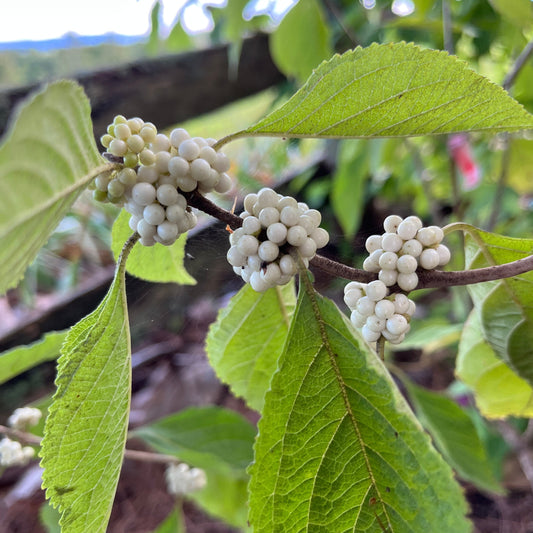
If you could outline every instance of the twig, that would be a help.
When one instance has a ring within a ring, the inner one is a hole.
[[[510,263],[471,270],[457,271],[431,271],[421,270],[417,271],[419,282],[417,289],[428,288],[438,288],[452,286],[461,286],[511,277],[533,270],[533,255]],[[350,280],[366,283],[377,279],[377,275],[360,269],[353,268],[338,262],[316,254],[310,262],[312,266],[330,274]],[[206,198],[197,193],[192,193],[187,196],[189,204],[226,223],[233,229],[241,227],[243,219],[236,215],[218,206]],[[393,286],[391,290],[400,290]]]
[[[443,32],[444,49],[450,54],[454,54],[453,30],[451,12],[448,0],[442,0],[442,10]]]
[[[331,13],[333,17],[336,21],[342,30],[354,46],[358,46],[359,43],[355,35],[347,25],[343,22],[342,16],[337,7],[331,0],[323,0],[326,7]]]
[[[507,75],[504,80],[502,84],[503,88],[508,91],[510,89],[519,73],[526,63],[529,58],[533,53],[533,38],[526,46],[521,53],[515,62],[511,70]]]
[[[157,453],[138,450],[125,449],[124,454],[125,459],[164,464],[175,463],[179,463],[180,461],[176,457],[168,455]],[[0,433],[24,443],[35,445],[40,445],[42,440],[39,436],[12,428],[0,425]]]

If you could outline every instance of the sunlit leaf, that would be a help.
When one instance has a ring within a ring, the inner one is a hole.
[[[89,103],[81,87],[72,81],[60,81],[49,85],[41,92],[31,97],[19,111],[0,149],[0,195],[2,199],[0,207],[0,239],[2,246],[0,253],[0,294],[16,285],[26,269],[79,194],[105,164],[97,149],[92,128]]]
[[[283,19],[270,38],[270,49],[272,57],[279,70],[289,77],[295,77],[301,84],[305,81],[312,71],[316,67],[324,60],[330,57],[332,53],[330,42],[329,28],[323,10],[322,4],[316,0],[306,0],[297,3]]]
[[[52,332],[48,333],[40,340],[30,345],[17,347],[0,354],[0,384],[3,383],[43,362],[55,360],[59,355],[61,346],[67,334],[66,330],[61,332]]]
[[[211,326],[207,337],[206,348],[211,364],[221,380],[229,385],[235,395],[243,397],[251,408],[261,411],[264,401],[264,396],[277,365],[278,358],[282,351],[295,305],[295,296],[294,283],[282,287],[274,288],[262,293],[257,293],[247,284],[234,296],[226,307],[220,311],[217,321]]]
[[[47,418],[41,452],[43,472],[43,486],[53,506],[60,508],[62,533],[97,533],[106,531],[122,463],[128,422],[131,382],[131,354],[124,277],[124,261],[118,264],[115,278],[106,296],[98,308],[71,329],[63,345],[58,363],[56,382],[57,390]]]
[[[469,285],[468,289],[476,306],[480,310],[483,335],[498,356],[523,378],[533,385],[533,272],[528,272],[518,276],[490,282]],[[466,229],[465,246],[467,268],[476,268],[506,263],[533,255],[533,239],[521,239],[506,237],[482,231],[470,226],[462,225]]]
[[[184,285],[193,285],[197,283],[188,273],[183,265],[187,235],[183,233],[172,246],[165,246],[158,244],[151,247],[138,245],[132,250],[126,266],[127,272],[132,275],[151,282],[172,282]],[[128,223],[130,215],[123,209],[115,221],[112,230],[112,248],[115,258],[119,255],[123,245],[132,233]]]
[[[470,531],[471,527],[465,518],[466,506],[460,488],[453,479],[451,469],[432,448],[429,438],[420,427],[386,370],[377,357],[362,341],[356,340],[345,318],[332,302],[314,293],[308,282],[304,280],[306,288],[301,293],[285,349],[267,395],[255,448],[255,461],[250,469],[250,521],[255,531],[360,531],[375,532]]]
[[[321,64],[313,73],[305,85],[288,102],[248,129],[228,137],[228,139],[251,135],[291,137],[354,137],[367,138],[443,134],[462,131],[484,131],[491,132],[524,130],[533,128],[533,117],[504,90],[469,68],[467,64],[444,52],[420,48],[412,44],[393,43],[389,44],[373,44],[367,48],[356,48]]]
[[[533,417],[533,388],[508,367],[502,359],[498,358],[490,346],[483,337],[478,310],[474,310],[467,321],[463,330],[456,365],[456,373],[459,378],[472,389],[477,406],[482,414],[488,418],[504,418],[510,416],[524,417],[528,418]]]
[[[483,490],[499,493],[503,492],[501,487],[493,476],[486,449],[482,443],[470,418],[454,401],[441,394],[421,388],[405,380],[410,399],[413,401],[416,413],[420,421],[432,436],[438,449],[462,478],[472,482]]]

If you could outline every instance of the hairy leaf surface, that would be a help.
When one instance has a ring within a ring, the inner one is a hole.
[[[67,334],[65,331],[47,333],[43,338],[30,345],[17,347],[0,354],[0,385],[16,376],[34,367],[43,362],[55,360],[59,355],[61,346]]]
[[[61,524],[63,533],[105,533],[122,463],[128,422],[131,382],[131,356],[124,276],[123,258],[117,267],[115,278],[105,298],[95,311],[83,319],[71,329],[63,345],[58,363],[56,382],[57,389],[46,423],[41,452],[43,472],[43,485],[50,502],[62,512]]]
[[[306,83],[287,103],[254,125],[234,136],[257,135],[289,137],[396,137],[441,134],[463,131],[514,131],[533,128],[533,117],[501,88],[469,68],[467,64],[444,52],[420,48],[412,44],[393,43],[389,44],[373,44],[367,48],[356,48],[322,63],[313,73]]]
[[[89,103],[81,87],[73,81],[60,81],[49,85],[42,91],[30,98],[18,113],[0,149],[0,239],[2,246],[0,253],[0,294],[16,285],[26,269],[79,194],[96,174],[107,165],[99,154],[93,135]]]
[[[524,379],[533,385],[533,271],[515,277],[467,286],[477,308],[480,309],[482,329],[484,337],[497,354],[501,358]],[[465,247],[467,268],[476,268],[506,263],[527,257],[533,253],[533,240],[512,238],[482,231],[467,225],[461,225],[466,232]]]
[[[159,244],[149,247],[140,245],[135,247],[130,254],[126,267],[127,273],[142,279],[153,282],[172,282],[183,285],[193,285],[197,282],[189,275],[184,266],[185,247],[187,235],[183,233],[172,246],[164,246]],[[130,214],[122,210],[115,221],[112,230],[112,249],[116,259],[119,255],[122,247],[132,233],[128,223]]]
[[[477,406],[485,418],[504,418],[510,416],[524,417],[529,418],[533,417],[533,389],[527,382],[516,374],[502,359],[498,357],[483,336],[480,317],[478,310],[474,309],[471,313],[463,329],[456,365],[456,373],[459,378],[472,389]]]
[[[302,280],[306,287],[301,293],[285,349],[267,395],[255,448],[255,461],[251,468],[250,499],[250,522],[256,531],[371,532],[470,531],[470,525],[465,518],[466,506],[459,487],[453,479],[451,469],[436,452],[377,356],[361,341],[356,339],[346,319],[332,302],[315,293],[307,280]]]
[[[410,382],[404,381],[413,404],[418,418],[432,436],[437,447],[446,458],[448,462],[462,478],[472,482],[482,489],[502,494],[503,490],[492,474],[487,452],[479,436],[471,419],[454,401],[441,394],[420,387]]]
[[[265,394],[283,348],[296,302],[294,284],[290,283],[282,287],[274,288],[262,293],[255,292],[249,284],[244,285],[224,309],[220,311],[216,321],[210,328],[207,338],[206,348],[209,359],[219,378],[230,386],[235,395],[243,397],[250,407],[261,412]]]

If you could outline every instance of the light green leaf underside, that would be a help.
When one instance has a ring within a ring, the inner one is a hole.
[[[132,275],[151,282],[172,282],[184,285],[195,285],[196,281],[188,273],[183,264],[187,234],[182,234],[173,246],[164,246],[159,244],[149,247],[138,244],[131,252],[126,265],[127,272]],[[130,215],[123,209],[115,221],[112,230],[112,249],[116,259],[119,255],[122,247],[132,233],[128,223]]]
[[[2,246],[0,253],[0,294],[17,284],[26,269],[79,194],[92,178],[97,167],[105,164],[98,152],[93,135],[89,103],[81,87],[72,81],[60,81],[49,85],[41,92],[31,97],[21,109],[0,150],[0,239]]]
[[[251,468],[250,499],[250,522],[256,531],[283,532],[379,532],[470,531],[470,524],[465,520],[466,505],[449,467],[436,452],[380,361],[361,341],[356,340],[345,318],[332,302],[307,289],[300,297],[285,349],[267,395],[255,448],[255,461]]]
[[[213,406],[207,407],[192,407],[136,429],[131,435],[142,439],[158,452],[175,456],[181,460],[198,467],[216,469],[222,472],[243,475],[246,468],[253,458],[252,448],[256,432],[253,426],[239,414],[233,411]]]
[[[432,436],[437,447],[460,476],[464,479],[472,482],[482,489],[502,494],[503,490],[493,475],[485,447],[481,441],[473,423],[469,416],[452,400],[440,394],[427,390],[405,381],[409,395],[413,402],[417,416],[423,425]]]
[[[314,68],[324,60],[330,57],[333,52],[331,48],[329,29],[321,3],[316,0],[308,0],[298,3],[292,8],[272,34],[269,41],[271,55],[278,69],[288,77],[295,77],[299,83],[304,83]]]
[[[54,401],[49,410],[41,452],[43,472],[43,486],[49,499],[62,513],[61,523],[63,533],[105,533],[121,468],[128,422],[131,382],[130,340],[125,292],[123,264],[119,264],[115,278],[106,296],[98,308],[71,329],[62,348],[58,364]]]
[[[296,303],[294,283],[292,282],[284,286],[271,289],[263,293],[257,293],[247,284],[232,298],[227,306],[219,312],[216,322],[211,325],[206,342],[206,348],[209,359],[219,378],[229,385],[235,395],[243,397],[249,406],[261,412],[264,401],[264,396],[276,367],[278,359],[282,351]]]
[[[524,417],[529,418],[533,417],[533,389],[525,380],[521,378],[506,365],[504,361],[497,357],[493,350],[483,337],[478,310],[472,310],[463,330],[456,365],[456,373],[459,378],[472,389],[477,406],[485,418],[504,418],[510,416]]]
[[[30,345],[17,347],[0,354],[0,385],[6,382],[16,376],[44,362],[55,360],[59,355],[60,349],[67,333],[66,331],[48,333],[40,340]]]
[[[517,276],[496,281],[470,285],[468,289],[476,307],[480,310],[483,335],[498,356],[523,378],[533,385],[533,272],[528,272]],[[467,268],[477,268],[506,263],[527,257],[533,253],[533,239],[521,239],[506,237],[482,231],[471,226],[463,225],[466,231],[465,248]]]
[[[420,48],[412,44],[393,43],[389,44],[373,44],[367,48],[358,47],[321,64],[313,73],[306,83],[286,104],[243,132],[234,136],[263,135],[290,137],[398,137],[449,133],[461,131],[514,131],[533,128],[533,117],[501,88],[470,69],[467,64],[444,52]]]

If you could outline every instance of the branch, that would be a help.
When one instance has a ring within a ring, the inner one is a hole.
[[[501,279],[516,276],[533,270],[533,255],[510,263],[471,270],[455,271],[418,270],[419,283],[416,289],[431,288],[439,288],[451,286],[460,286]],[[309,264],[334,276],[365,283],[376,280],[378,275],[359,269],[353,268],[338,262],[316,254]],[[228,224],[232,230],[242,226],[243,219],[236,215],[218,206],[200,194],[195,191],[186,195],[189,205],[199,209],[219,220]],[[390,292],[398,292],[402,290],[393,285]]]

